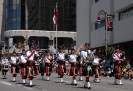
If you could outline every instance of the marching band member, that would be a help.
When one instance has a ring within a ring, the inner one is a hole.
[[[49,77],[51,74],[50,70],[51,68],[51,57],[48,51],[45,53],[47,53],[45,57],[45,68],[46,76],[46,80],[49,81]]]
[[[13,78],[13,82],[17,81],[16,80],[16,77],[19,70],[17,66],[17,62],[18,58],[16,55],[16,52],[13,52],[13,55],[10,59],[11,67],[11,71]]]
[[[125,60],[125,58],[121,59],[122,53],[121,55],[120,51],[118,47],[115,48],[115,53],[113,53],[113,59],[115,63],[114,64],[114,65],[115,79],[114,84],[118,85],[116,84],[122,85],[121,76],[121,70],[120,65],[121,67],[121,62]],[[119,83],[116,82],[119,81]]]
[[[80,51],[81,56],[83,59],[83,61],[85,65],[85,67],[84,65],[85,69],[86,73],[85,71],[86,75],[85,73],[86,78],[85,76],[85,82],[84,87],[90,89],[91,89],[90,83],[89,74],[92,69],[91,68],[93,57],[91,54],[91,50],[89,50],[90,48],[90,44],[89,43],[85,43],[85,45],[81,44],[83,45],[80,45],[79,49],[77,51],[77,55],[79,52]],[[85,50],[79,51],[84,47],[85,47]]]
[[[64,70],[65,58],[65,52],[64,54],[61,47],[59,47],[58,50],[57,61],[58,59],[58,73],[60,77],[60,82],[63,83]]]
[[[34,59],[35,55],[35,51],[33,51],[33,46],[32,45],[28,46],[30,47],[29,51],[26,52],[26,55],[27,59],[26,57],[27,62],[27,66],[28,70],[27,69],[28,73],[27,75],[28,75],[29,82],[29,86],[32,87],[32,82],[34,75],[34,64],[35,60]]]
[[[26,69],[27,71],[26,61],[27,63],[25,52],[25,50],[22,50],[22,55],[20,57],[18,65],[19,64],[21,68],[21,77],[24,85],[26,82],[27,74]]]
[[[92,65],[93,70],[95,77],[94,75],[94,80],[93,81],[97,83],[99,83],[100,82],[99,77],[98,69],[99,63],[99,59],[95,53],[94,58]]]
[[[40,65],[38,66],[40,66],[39,71],[39,72],[41,75],[41,79],[44,80],[44,64],[45,66],[44,62],[44,58],[41,53],[39,60]]]
[[[1,60],[2,71],[3,79],[6,79],[6,74],[8,70],[8,66],[9,68],[8,64],[9,64],[8,60],[4,54],[3,57]]]
[[[78,61],[77,66],[79,78],[79,81],[83,81],[82,76],[82,68],[83,62],[83,58],[81,56],[83,55],[78,54],[77,61]]]
[[[76,86],[77,85],[76,80],[76,67],[77,59],[76,61],[77,57],[77,56],[74,49],[71,50],[71,55],[69,56],[69,60],[71,64],[70,73],[71,77],[72,75],[72,80],[71,84]]]

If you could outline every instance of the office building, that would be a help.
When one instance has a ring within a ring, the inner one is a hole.
[[[56,38],[55,30],[53,27],[53,21],[54,5],[55,7],[57,2],[58,6],[58,8],[57,6],[59,12],[58,21],[58,43],[56,44],[60,45],[58,46],[65,45],[66,48],[70,48],[72,44],[73,45],[76,46],[76,0],[6,0],[7,4],[6,6],[7,8],[7,16],[6,21],[7,19],[6,26],[7,24],[6,28],[5,35],[13,38],[13,43],[16,44],[20,42],[23,43],[24,40],[27,40],[30,45],[33,39],[37,44],[39,41],[40,48],[43,49],[47,49],[49,44],[50,46],[51,44],[51,49],[53,44],[53,39],[55,44],[55,36]]]
[[[79,47],[79,45],[83,43],[88,42],[91,44],[91,48],[100,48],[105,46],[105,15],[99,15],[102,21],[99,25],[97,22],[98,13],[102,10],[106,12],[108,14],[114,15],[113,22],[113,31],[108,31],[107,37],[108,43],[108,45],[119,45],[121,49],[125,51],[127,55],[133,58],[133,35],[132,37],[133,31],[132,25],[133,23],[133,0],[95,0],[77,0],[77,4],[76,13],[77,18],[76,22],[77,28],[77,42],[76,46]]]

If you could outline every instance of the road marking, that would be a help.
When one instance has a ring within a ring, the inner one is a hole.
[[[69,83],[72,81],[68,81],[64,80],[64,82]]]
[[[29,90],[34,90],[34,89],[27,87],[23,87]]]
[[[71,81],[68,81],[64,80],[64,82],[69,83],[71,83]],[[78,84],[82,84],[84,83],[78,82],[76,83]]]
[[[18,86],[23,86],[19,84],[18,84]]]
[[[4,81],[0,82],[6,85],[13,85],[7,82],[2,82]]]
[[[46,91],[48,90],[42,89],[42,91]]]

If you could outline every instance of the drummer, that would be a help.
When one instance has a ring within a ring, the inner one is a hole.
[[[3,78],[1,79],[6,79],[6,74],[8,70],[9,66],[9,64],[8,60],[4,54],[3,57],[1,60],[2,72]]]

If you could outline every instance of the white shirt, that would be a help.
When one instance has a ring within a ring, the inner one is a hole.
[[[16,63],[18,59],[18,57],[16,57],[12,56],[10,60],[12,63]]]
[[[91,63],[94,64],[99,64],[99,58],[94,58],[93,62]]]
[[[69,61],[76,62],[77,58],[76,60],[77,56],[78,55],[72,54],[69,56]]]
[[[31,54],[32,52],[31,51],[27,51],[26,54],[27,59]],[[34,60],[35,53],[33,53],[33,55],[28,59],[30,60]]]
[[[18,61],[25,63],[28,61],[26,59],[27,57],[23,55],[21,57],[20,55],[20,60]]]
[[[8,59],[6,58],[4,59],[3,57],[1,61],[3,62],[0,64],[7,64],[8,63]]]
[[[50,62],[51,58],[51,56],[46,56],[45,58],[45,62]]]
[[[91,50],[83,51],[85,50],[81,51],[80,53],[84,59],[86,59],[89,53],[90,54],[91,54]]]
[[[58,53],[58,56],[56,56],[60,59],[65,59],[65,53]]]

